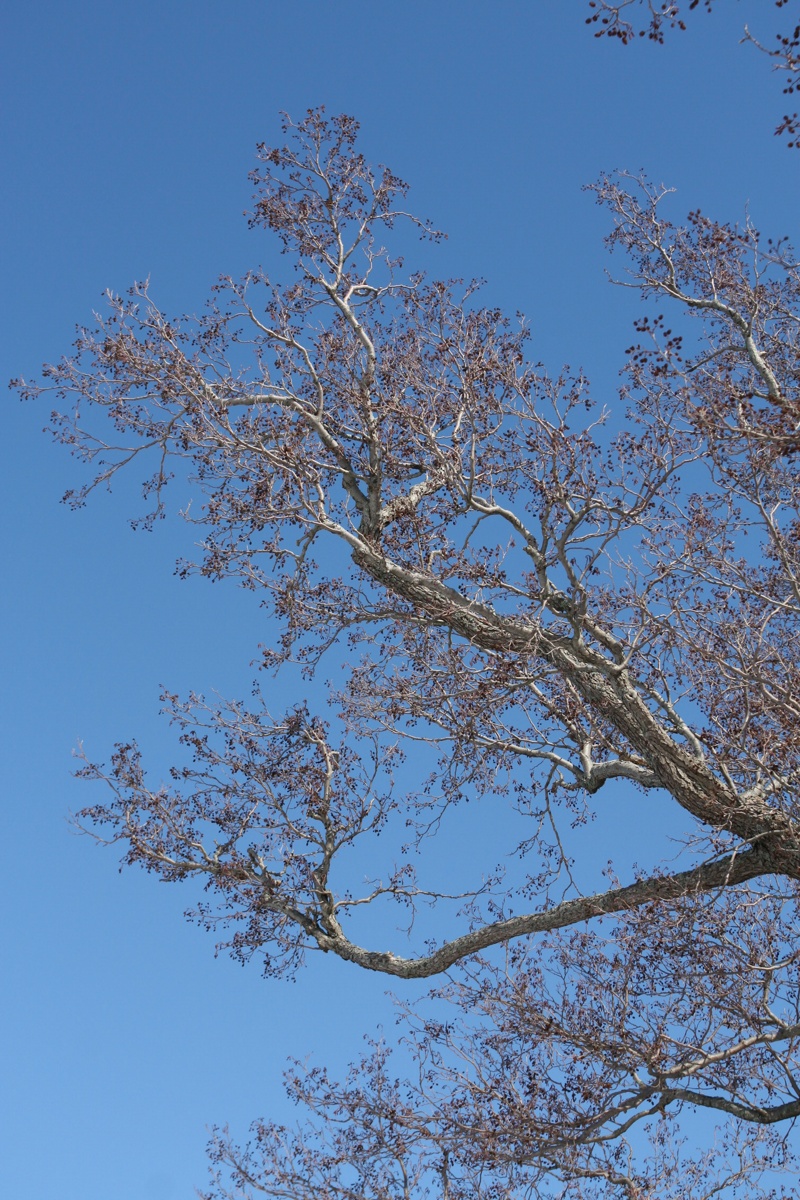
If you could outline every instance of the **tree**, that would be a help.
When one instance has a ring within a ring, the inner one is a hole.
[[[109,767],[86,761],[83,776],[106,782],[105,798],[80,813],[82,824],[163,880],[202,880],[201,922],[227,927],[233,955],[263,958],[268,974],[299,969],[308,950],[321,950],[392,978],[446,977],[435,1003],[405,1015],[413,1074],[398,1083],[387,1048],[377,1044],[341,1085],[316,1070],[292,1074],[288,1086],[310,1114],[300,1133],[259,1122],[244,1149],[220,1130],[211,1146],[217,1170],[209,1197],[236,1196],[450,1196],[775,1196],[771,1171],[792,1166],[788,1132],[800,1112],[797,905],[800,852],[797,616],[800,609],[798,329],[800,270],[789,245],[691,213],[683,226],[670,221],[668,191],[624,174],[599,180],[593,191],[612,219],[609,241],[645,302],[615,413],[596,407],[582,376],[552,375],[526,359],[527,327],[482,304],[477,284],[432,281],[404,266],[414,233],[434,242],[440,234],[405,210],[406,185],[384,167],[373,171],[356,148],[357,122],[312,110],[297,124],[285,119],[286,146],[260,149],[252,224],[272,231],[294,267],[282,278],[222,279],[204,318],[169,320],[138,284],[38,383],[18,385],[27,397],[54,389],[70,406],[54,423],[59,437],[94,468],[72,503],[146,459],[147,524],[162,516],[172,473],[203,490],[201,574],[237,580],[258,594],[284,632],[263,654],[269,671],[295,661],[313,675],[345,644],[349,664],[332,689],[328,720],[303,705],[272,716],[265,707],[164,696],[185,752],[168,785],[150,786],[135,743],[119,744]],[[491,796],[521,812],[524,879],[485,877],[451,896],[445,880],[417,880],[413,858],[467,800]],[[593,818],[606,784],[670,800],[686,836],[648,869],[573,861],[571,829]],[[442,913],[436,943],[402,956],[394,943],[363,946],[350,933],[364,908],[389,900]],[[397,839],[394,871],[360,891],[348,871],[350,850],[378,836]],[[404,753],[431,769],[409,793]],[[697,1154],[680,1141],[689,1120],[708,1138]],[[586,895],[582,880],[605,872],[607,886]]]

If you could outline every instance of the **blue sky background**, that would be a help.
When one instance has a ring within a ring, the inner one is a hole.
[[[150,275],[154,297],[167,311],[197,311],[219,272],[237,273],[276,254],[265,235],[246,231],[254,143],[279,139],[278,113],[321,104],[361,119],[365,150],[411,182],[411,206],[450,233],[428,264],[435,275],[486,276],[488,298],[531,319],[534,355],[556,370],[564,360],[586,369],[600,399],[613,404],[618,366],[631,337],[632,296],[606,283],[605,218],[580,188],[605,169],[642,169],[677,188],[676,214],[698,207],[721,218],[739,219],[748,203],[756,225],[773,236],[794,233],[800,156],[769,135],[785,109],[777,82],[753,48],[736,45],[744,21],[772,33],[772,6],[757,0],[691,16],[689,31],[660,47],[597,42],[585,27],[586,0],[282,3],[265,0],[141,0],[136,4],[40,1],[6,6],[0,42],[3,320],[0,324],[0,375],[31,375],[69,349],[75,323],[89,321],[104,292]],[[181,919],[189,897],[134,873],[117,874],[114,855],[71,833],[66,814],[88,800],[69,774],[76,741],[101,758],[114,740],[136,734],[156,765],[169,762],[170,738],[157,719],[159,684],[245,696],[256,646],[271,635],[252,595],[173,576],[173,561],[190,546],[191,532],[175,519],[149,535],[130,532],[132,484],[72,515],[57,503],[80,469],[41,433],[47,414],[8,395],[2,445],[2,653],[3,1039],[2,1188],[26,1200],[156,1200],[189,1197],[204,1180],[205,1127],[225,1119],[240,1133],[255,1115],[286,1115],[279,1079],[287,1054],[342,1066],[358,1051],[360,1035],[393,1020],[385,983],[332,960],[314,961],[294,984],[269,981],[214,954],[211,938]],[[469,835],[446,852],[469,859],[484,836],[475,818]],[[646,838],[651,818],[631,809],[626,819]]]

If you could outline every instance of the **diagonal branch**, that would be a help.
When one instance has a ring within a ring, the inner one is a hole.
[[[446,943],[431,954],[412,959],[401,958],[390,953],[369,951],[343,938],[334,938],[315,930],[314,936],[320,948],[365,968],[402,978],[426,978],[446,971],[460,960],[494,946],[525,935],[546,932],[657,902],[662,903],[697,893],[706,893],[743,883],[760,876],[776,873],[764,851],[756,847],[670,876],[653,876],[622,888],[562,902],[550,910],[513,917],[484,926]]]

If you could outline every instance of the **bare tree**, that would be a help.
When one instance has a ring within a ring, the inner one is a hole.
[[[691,213],[685,226],[668,220],[669,193],[637,177],[603,178],[593,191],[612,218],[611,246],[626,262],[625,282],[648,301],[615,411],[597,408],[582,376],[552,376],[526,359],[527,328],[482,303],[476,285],[431,281],[403,266],[413,232],[435,241],[439,234],[405,210],[406,185],[385,168],[373,171],[357,150],[355,121],[311,110],[282,148],[260,147],[252,224],[275,234],[293,266],[282,280],[257,271],[240,281],[223,279],[204,318],[170,321],[139,284],[78,338],[75,356],[47,369],[42,385],[18,384],[31,397],[53,388],[68,404],[56,432],[94,469],[73,503],[147,458],[148,522],[161,515],[171,473],[203,492],[201,573],[255,589],[283,631],[263,657],[271,671],[292,660],[312,675],[338,642],[350,647],[326,720],[304,707],[270,716],[264,706],[164,697],[186,753],[167,785],[149,784],[135,743],[119,745],[109,767],[87,762],[82,774],[107,783],[104,799],[80,813],[81,823],[165,880],[201,879],[200,921],[228,927],[234,955],[263,957],[267,972],[292,971],[315,949],[400,979],[449,974],[436,1003],[407,1017],[414,1076],[394,1082],[387,1051],[378,1045],[340,1086],[315,1071],[289,1079],[312,1124],[298,1133],[259,1123],[248,1149],[219,1133],[211,1148],[218,1170],[209,1196],[421,1196],[707,1197],[775,1195],[773,1170],[790,1166],[789,1130],[800,1111],[797,923],[800,567],[798,509],[800,270],[789,246]],[[470,797],[503,800],[521,813],[524,879],[483,876],[453,898],[440,879],[416,879],[414,857]],[[646,870],[625,861],[590,895],[581,880],[603,878],[604,863],[574,862],[571,828],[596,814],[607,783],[672,805],[686,836]],[[443,913],[437,942],[402,954],[397,943],[359,944],[358,912],[387,899]],[[397,836],[393,870],[362,888],[348,869],[350,849]],[[410,793],[407,752],[431,768]],[[704,1151],[680,1144],[689,1117]]]

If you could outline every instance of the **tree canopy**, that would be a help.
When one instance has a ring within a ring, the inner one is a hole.
[[[285,257],[240,279],[222,278],[203,317],[170,319],[141,284],[109,300],[108,312],[24,395],[59,394],[56,434],[91,467],[87,481],[68,497],[76,506],[122,471],[142,470],[146,526],[164,514],[170,487],[200,490],[204,506],[186,514],[201,536],[202,556],[182,568],[252,588],[282,632],[261,654],[267,679],[289,662],[332,677],[328,710],[164,695],[184,752],[167,783],[151,784],[134,741],[118,744],[109,765],[86,761],[82,774],[107,786],[79,821],[160,879],[201,881],[196,913],[240,959],[259,958],[268,974],[296,971],[318,949],[396,979],[438,977],[435,1001],[405,1014],[407,1079],[397,1079],[390,1049],[377,1042],[341,1084],[319,1069],[295,1071],[288,1085],[309,1116],[297,1131],[258,1121],[245,1148],[221,1131],[214,1137],[209,1197],[590,1196],[660,1197],[766,1196],[792,1161],[789,1131],[800,1112],[798,992],[800,487],[800,269],[790,243],[692,211],[681,219],[668,189],[623,171],[590,187],[607,216],[615,271],[643,302],[615,403],[598,404],[584,376],[531,361],[527,323],[483,302],[479,282],[430,278],[423,248],[442,235],[408,208],[406,183],[360,154],[356,120],[315,109],[283,124],[285,144],[259,147],[250,225],[267,230]],[[623,829],[616,863],[575,861],[572,833],[596,817],[609,788],[671,805],[684,833],[646,865]],[[453,894],[448,884],[448,820],[466,802],[489,799],[520,814],[519,873],[500,874],[489,860],[480,878]],[[389,902],[432,908],[433,940],[389,933],[379,941],[363,910]],[[392,871],[362,885],[353,848],[391,845]],[[630,41],[629,3],[591,5],[599,31]],[[657,39],[681,21],[677,5],[642,5],[642,33]],[[784,66],[796,72],[797,32],[781,40]]]

